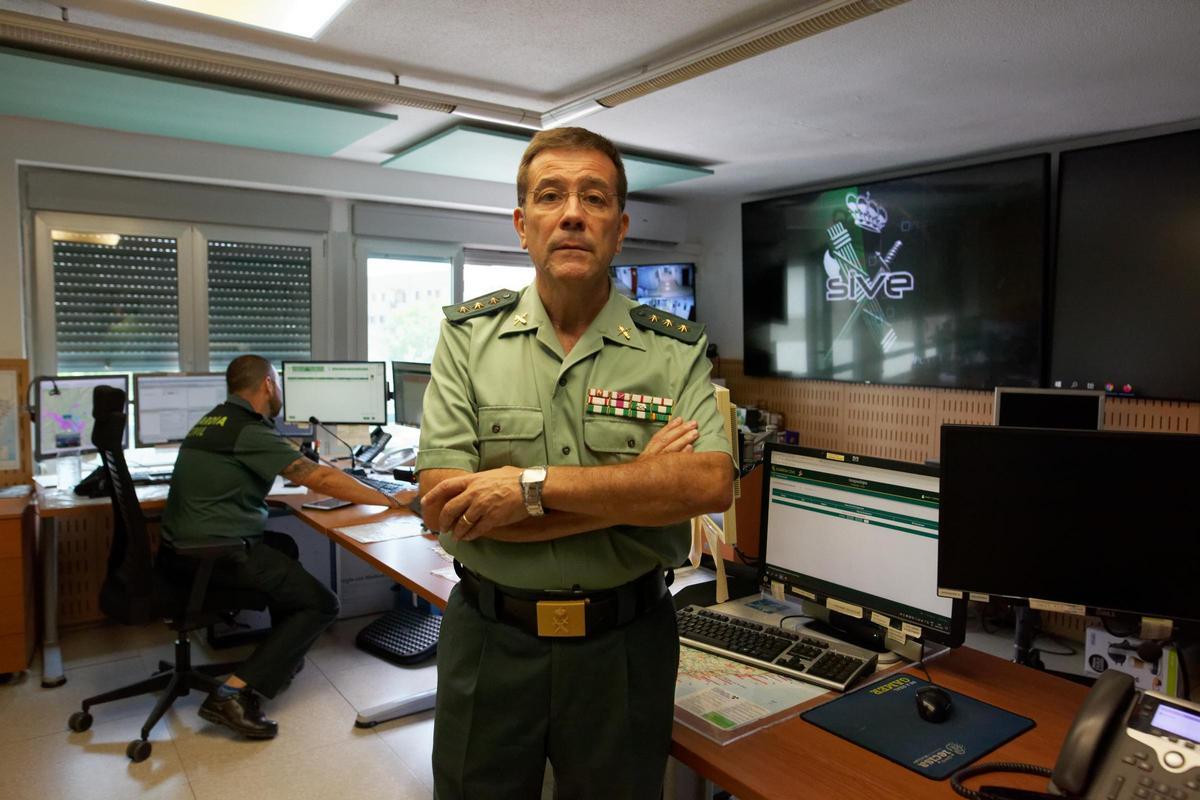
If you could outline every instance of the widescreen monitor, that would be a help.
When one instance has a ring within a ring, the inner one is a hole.
[[[644,265],[619,265],[612,268],[613,279],[620,293],[632,299],[686,319],[695,320],[695,265],[690,263],[668,263]]]
[[[392,365],[393,371],[394,409],[395,423],[415,427],[420,427],[422,416],[422,407],[425,391],[430,381],[430,364],[394,361]]]
[[[182,442],[197,420],[224,401],[227,393],[224,373],[204,373],[196,374],[176,373],[172,374],[138,374],[134,375],[135,444],[139,447]]]
[[[93,388],[103,385],[120,389],[128,395],[128,376],[124,374],[41,377],[36,379],[37,406],[34,417],[35,456],[39,460],[55,457],[62,451],[94,452],[91,437],[94,421],[93,412]],[[128,425],[121,445],[128,446]]]
[[[994,394],[994,425],[1011,427],[1038,427],[1089,430],[1099,430],[1103,425],[1105,393],[1100,391],[1041,389],[1022,387],[996,387]]]
[[[1057,253],[1053,331],[1049,374],[1052,387],[1102,389],[1112,393],[1169,399],[1200,400],[1200,340],[1195,323],[1196,298],[1200,296],[1200,151],[1200,130],[1062,153],[1060,160]]]
[[[946,425],[941,431],[941,517],[937,581],[942,590],[1029,600],[1033,608],[1080,613],[1098,611],[1200,621],[1200,594],[1197,590],[1196,565],[1200,563],[1200,520],[1190,502],[1195,493],[1196,464],[1200,462],[1200,435]]]
[[[938,642],[953,646],[962,644],[965,634],[965,602],[938,596],[939,478],[934,467],[772,443],[764,447],[764,479],[761,540],[765,584],[781,583],[789,597],[802,599],[828,613],[835,628],[842,622],[879,627],[890,647],[912,640]]]
[[[387,399],[386,362],[352,361],[310,361],[300,362],[284,361],[282,374],[284,403],[284,423],[306,423],[315,418],[325,424],[387,424]]]
[[[1037,156],[881,181],[866,181],[743,205],[743,315],[745,323],[745,371],[749,375],[991,390],[996,385],[1039,386],[1042,380],[1048,214],[1048,156]]]

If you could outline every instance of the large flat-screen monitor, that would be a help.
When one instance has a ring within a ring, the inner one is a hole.
[[[959,646],[965,638],[965,602],[938,596],[939,481],[937,470],[928,466],[770,443],[764,449],[764,481],[761,540],[765,583],[780,582],[793,598],[799,597],[828,612],[835,629],[842,622],[881,627],[888,645],[905,643],[909,639]]]
[[[107,375],[41,377],[36,379],[37,406],[34,416],[35,456],[39,461],[54,457],[63,451],[95,452],[91,440],[93,425],[93,389],[100,384],[120,389],[128,395],[128,376],[124,374]],[[126,425],[122,446],[128,446],[128,425]]]
[[[1024,599],[1037,608],[1119,612],[1184,620],[1200,620],[1200,594],[1197,590],[1196,569],[1200,561],[1200,519],[1189,501],[1195,494],[1196,465],[1200,462],[1200,435],[946,425],[941,434],[941,515],[937,583],[942,589]]]
[[[284,361],[282,373],[285,423],[303,423],[315,418],[325,424],[387,424],[387,399],[386,362],[354,361],[312,361],[298,362]]]
[[[1057,264],[1050,377],[1052,386],[1092,388],[1125,394],[1172,399],[1200,400],[1200,334],[1195,323],[1195,307],[1200,287],[1200,130],[1063,153],[1060,159]]]
[[[1024,387],[996,387],[994,394],[994,425],[1011,427],[1040,427],[1091,430],[1099,430],[1103,424],[1105,393],[1101,391],[1040,389]]]
[[[430,365],[423,363],[392,361],[393,375],[394,411],[395,423],[415,427],[420,427],[422,415],[423,398],[431,376]]]
[[[617,288],[620,293],[643,304],[649,305],[683,318],[695,320],[695,265],[691,263],[667,263],[643,265],[619,265],[612,267],[612,275]]]
[[[176,373],[172,374],[138,374],[134,375],[135,443],[139,447],[182,442],[196,421],[224,400],[227,393],[224,373],[208,373],[194,374]]]
[[[746,374],[989,390],[997,385],[1039,386],[1042,379],[1048,213],[1048,156],[1036,156],[883,181],[867,181],[743,205],[743,303]]]

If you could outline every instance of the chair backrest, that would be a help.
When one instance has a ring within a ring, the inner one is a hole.
[[[124,390],[102,385],[95,387],[93,394],[94,425],[92,439],[107,473],[109,494],[113,509],[113,535],[106,575],[100,594],[100,606],[107,616],[127,624],[144,624],[159,617],[150,539],[124,456],[122,445],[126,420],[125,404],[126,396]]]

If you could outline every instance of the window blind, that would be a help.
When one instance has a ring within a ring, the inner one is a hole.
[[[66,234],[66,239],[55,236],[52,242],[57,360],[59,373],[83,373],[117,371],[170,371],[179,369],[178,242],[172,238],[121,235],[116,245],[86,240],[100,237]]]
[[[222,371],[234,357],[247,353],[259,354],[276,364],[284,360],[307,360],[311,358],[312,325],[311,306],[312,251],[310,247],[210,240],[208,244],[208,294],[210,371]]]

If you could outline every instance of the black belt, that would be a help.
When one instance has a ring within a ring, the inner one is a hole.
[[[463,597],[486,618],[515,626],[532,635],[547,638],[584,638],[594,636],[625,625],[654,609],[668,593],[667,588],[673,580],[673,571],[653,570],[634,580],[612,589],[592,591],[528,591],[501,586],[473,572],[455,559],[454,568],[459,577]]]

